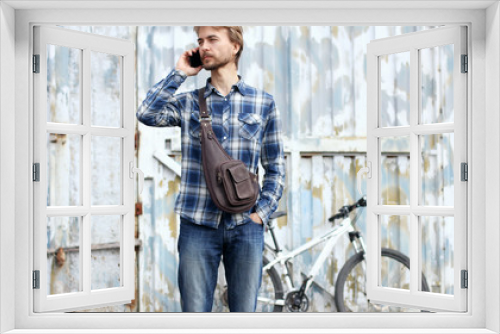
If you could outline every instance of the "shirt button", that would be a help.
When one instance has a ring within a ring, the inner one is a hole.
[[[225,99],[224,97],[224,101],[227,101],[226,97]]]
[[[224,140],[225,139],[228,137],[224,136]]]

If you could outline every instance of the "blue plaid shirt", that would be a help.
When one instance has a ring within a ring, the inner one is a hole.
[[[212,126],[218,140],[229,155],[244,162],[251,172],[256,173],[259,159],[265,171],[263,183],[255,206],[247,212],[230,215],[228,228],[250,222],[249,214],[255,211],[266,225],[271,214],[276,210],[283,191],[285,176],[285,167],[280,116],[272,95],[249,86],[239,77],[239,81],[233,85],[229,94],[225,97],[212,85],[209,77],[206,84],[205,95],[207,103],[207,111],[212,117]],[[182,169],[180,191],[176,198],[174,211],[182,217],[196,224],[217,228],[223,213],[212,200],[205,182],[201,159],[200,131],[198,90],[173,95],[179,86],[186,80],[186,74],[174,69],[168,75],[149,90],[136,115],[139,121],[146,125],[159,127],[181,126]]]

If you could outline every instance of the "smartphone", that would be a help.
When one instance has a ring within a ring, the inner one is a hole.
[[[203,64],[201,60],[199,51],[195,52],[194,51],[191,57],[189,57],[190,65],[192,67],[196,68]]]

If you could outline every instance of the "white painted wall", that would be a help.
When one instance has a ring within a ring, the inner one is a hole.
[[[0,333],[14,328],[15,297],[14,264],[15,259],[12,255],[15,248],[13,235],[15,227],[14,201],[15,187],[14,169],[15,165],[15,147],[13,141],[15,136],[13,123],[15,106],[14,101],[15,87],[14,83],[15,77],[15,59],[14,55],[15,45],[15,11],[10,6],[0,1],[0,111],[0,274]]]
[[[485,172],[487,176],[485,208],[486,212],[486,218],[494,224],[486,224],[486,274],[486,303],[493,306],[486,308],[486,328],[500,333],[500,312],[498,300],[500,299],[500,275],[498,263],[500,259],[499,237],[500,233],[500,171],[499,167],[500,161],[500,134],[499,130],[500,122],[500,96],[499,92],[500,74],[500,6],[498,2],[488,8],[486,12],[486,69],[491,75],[486,76],[486,99],[485,120],[486,136],[485,155],[486,159]],[[497,261],[496,265],[492,265],[491,261]]]

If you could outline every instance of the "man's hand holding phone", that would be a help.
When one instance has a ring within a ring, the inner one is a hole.
[[[181,56],[178,61],[175,68],[179,70],[182,70],[188,76],[193,76],[198,74],[203,68],[201,64],[201,60],[198,60],[198,64],[200,64],[200,65],[196,67],[192,67],[191,64],[191,56],[192,58],[194,54],[194,57],[199,58],[199,47],[189,50],[185,51]],[[198,54],[198,56],[195,55]],[[196,65],[196,60],[195,63]]]

